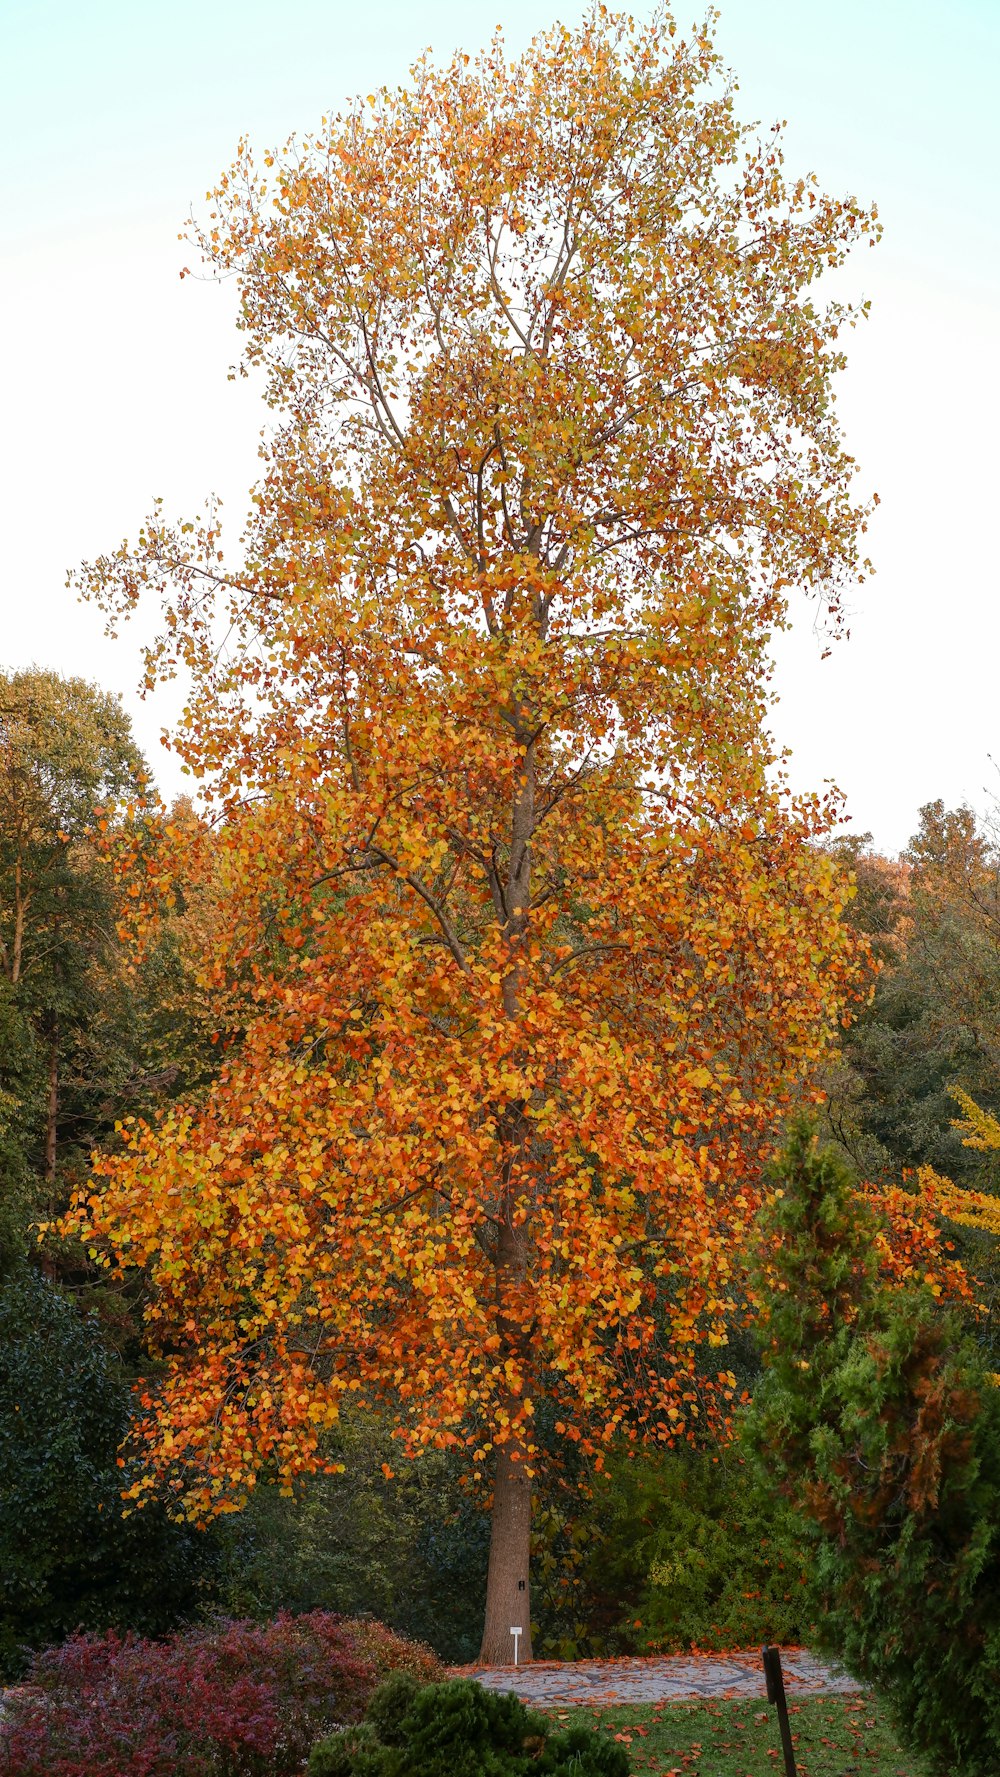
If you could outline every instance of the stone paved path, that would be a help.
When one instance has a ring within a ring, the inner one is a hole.
[[[766,1701],[766,1690],[759,1649],[716,1655],[685,1655],[574,1662],[536,1662],[524,1669],[470,1667],[452,1668],[452,1676],[474,1677],[487,1688],[514,1692],[527,1703],[547,1707],[713,1699],[731,1697]],[[842,1670],[822,1662],[803,1648],[781,1649],[782,1669],[788,1694],[798,1696],[858,1692],[864,1688]]]

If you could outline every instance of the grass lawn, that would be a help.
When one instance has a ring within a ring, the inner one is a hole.
[[[785,1776],[776,1711],[762,1703],[726,1700],[717,1702],[648,1704],[551,1711],[559,1723],[582,1721],[605,1728],[628,1744],[634,1773],[667,1777],[758,1777]],[[868,1698],[832,1696],[788,1701],[798,1777],[925,1777],[923,1764],[904,1755],[876,1705]]]

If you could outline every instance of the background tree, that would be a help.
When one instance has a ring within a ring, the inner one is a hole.
[[[8,1134],[18,1152],[9,1159],[14,1171],[43,1182],[50,1209],[55,1206],[60,1158],[65,1149],[85,1153],[100,1122],[97,1107],[110,1088],[108,1027],[114,1026],[117,983],[116,897],[111,875],[96,843],[102,804],[141,795],[147,773],[118,700],[85,682],[34,669],[0,676],[0,1015],[8,1028],[0,1065]]]
[[[699,1341],[723,1343],[734,1258],[775,1123],[814,1066],[847,988],[846,886],[814,843],[831,810],[784,800],[768,776],[766,643],[794,584],[822,601],[835,628],[863,525],[829,397],[848,309],[816,300],[816,278],[873,227],[857,206],[784,179],[778,142],[743,129],[707,31],[681,41],[665,11],[643,27],[598,7],[575,33],[556,27],[509,66],[499,44],[357,106],[258,169],[244,146],[197,240],[213,268],[238,280],[249,364],[263,369],[277,422],[236,569],[223,562],[215,518],[171,530],[157,511],[139,540],[81,577],[117,618],[150,592],[164,596],[167,619],[147,670],[191,673],[189,716],[176,740],[216,809],[219,896],[201,977],[216,1006],[223,1065],[208,1091],[130,1133],[125,1153],[108,1158],[76,1225],[114,1264],[149,1268],[151,1333],[171,1366],[164,1387],[147,1395],[151,1487],[164,1474],[196,1515],[237,1505],[264,1463],[290,1478],[309,1465],[349,1390],[383,1403],[405,1450],[459,1446],[494,1481],[484,1658],[508,1660],[514,1621],[531,1656],[528,1556],[537,1402],[553,1402],[556,1433],[598,1455],[618,1430],[669,1441],[713,1404],[693,1355]]]
[[[110,807],[125,798],[146,802],[146,770],[118,700],[87,683],[35,670],[0,676],[0,1488],[0,1670],[18,1672],[27,1651],[80,1626],[165,1630],[209,1597],[217,1543],[169,1521],[158,1504],[145,1523],[123,1513],[117,1450],[129,1427],[132,1400],[127,1360],[138,1355],[135,1299],[98,1286],[80,1248],[48,1249],[47,1264],[66,1288],[37,1272],[34,1219],[65,1205],[72,1181],[83,1175],[93,1141],[109,1135],[123,1109],[155,1100],[157,1088],[150,1066],[158,1032],[166,1048],[178,1050],[162,988],[178,971],[175,936],[165,921],[155,954],[137,975],[118,931],[128,886],[117,882],[100,828],[113,836],[121,819]]]
[[[939,801],[922,808],[920,828],[900,862],[891,864],[857,841],[844,857],[855,871],[859,891],[849,915],[867,934],[883,965],[871,1001],[845,1032],[842,1042],[845,1067],[831,1079],[830,1126],[863,1173],[875,1177],[929,1165],[972,1190],[1000,1183],[1000,1177],[981,1152],[965,1146],[956,1127],[956,1086],[988,1109],[1000,1109],[1000,852],[988,822],[978,822],[970,809],[947,811]]]
[[[352,1617],[371,1616],[402,1634],[432,1646],[441,1657],[453,1663],[470,1663],[478,1652],[482,1629],[482,1597],[488,1559],[489,1525],[482,1503],[483,1484],[470,1488],[462,1453],[428,1449],[415,1461],[397,1465],[392,1418],[366,1409],[345,1412],[324,1443],[324,1455],[344,1471],[305,1476],[291,1497],[272,1482],[257,1484],[246,1507],[214,1527],[220,1552],[219,1603],[232,1615],[268,1619],[283,1610],[298,1613],[324,1607]]]
[[[170,900],[160,908],[155,941],[143,948],[134,942],[142,914],[138,884],[155,893],[152,860],[178,830],[198,827],[190,806],[181,802],[168,815],[156,806],[147,770],[118,699],[87,683],[35,669],[0,677],[0,1154],[4,1181],[5,1226],[20,1251],[30,1219],[64,1209],[71,1185],[85,1175],[92,1146],[108,1138],[118,1117],[144,1109],[205,1075],[213,1020],[192,979],[191,959],[204,940],[201,907],[187,904],[183,886],[173,874]]]
[[[869,1003],[843,1033],[840,1056],[827,1071],[826,1125],[883,1202],[903,1212],[919,1197],[925,1235],[936,1217],[957,1259],[974,1282],[977,1310],[968,1323],[990,1369],[1000,1365],[1000,1270],[997,1256],[996,1195],[1000,1182],[996,1148],[980,1136],[1000,1107],[1000,852],[995,819],[978,819],[968,807],[947,811],[939,800],[924,806],[918,831],[898,863],[871,853],[869,838],[841,848],[859,886],[848,917],[868,936],[873,956],[882,965]],[[969,1113],[980,1119],[978,1134],[966,1121]]]

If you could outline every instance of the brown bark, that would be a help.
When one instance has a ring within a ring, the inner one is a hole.
[[[523,1629],[518,1644],[518,1665],[530,1663],[532,1656],[530,1610],[530,1551],[532,1483],[516,1445],[508,1444],[497,1450],[496,1457],[485,1622],[479,1663],[491,1666],[513,1666],[515,1641],[510,1629],[515,1625]]]
[[[493,1506],[484,1629],[479,1661],[486,1665],[514,1665],[516,1625],[521,1631],[516,1644],[518,1665],[532,1661],[530,1606],[530,1556],[532,1485],[522,1444],[513,1437],[495,1451]],[[511,1103],[500,1120],[502,1147],[495,1256],[497,1313],[496,1326],[502,1341],[501,1355],[522,1355],[529,1335],[517,1313],[527,1273],[530,1235],[522,1220],[515,1221],[511,1176],[526,1134],[523,1104]],[[518,1020],[521,954],[530,908],[531,845],[535,818],[535,763],[533,742],[528,738],[513,795],[510,856],[503,898],[508,961],[502,987],[505,1014],[512,1021]],[[511,1399],[508,1408],[512,1417],[519,1403]]]
[[[13,985],[17,985],[20,979],[26,912],[26,902],[23,892],[23,883],[22,860],[19,852],[15,866],[15,918],[11,972],[10,978]]]
[[[521,947],[527,926],[531,892],[531,849],[535,820],[535,755],[533,742],[528,741],[513,799],[510,855],[504,895],[505,909],[504,935],[506,939],[509,960],[502,987],[505,1015],[515,1022],[519,1015],[519,998]]]
[[[513,1665],[515,1653],[514,1625],[522,1631],[517,1642],[517,1664],[529,1664],[532,1659],[530,1608],[530,1558],[532,1483],[523,1443],[515,1436],[496,1448],[494,1466],[494,1491],[484,1630],[480,1659],[486,1665]],[[522,1305],[519,1301],[527,1274],[529,1238],[524,1224],[514,1225],[509,1196],[505,1202],[505,1221],[500,1227],[495,1255],[497,1303],[496,1326],[502,1341],[499,1359],[523,1355],[531,1335],[518,1316]],[[513,1396],[497,1403],[513,1420],[520,1402]]]
[[[58,1022],[53,1014],[50,1024],[49,1037],[48,1097],[46,1136],[46,1177],[48,1185],[53,1188],[56,1182],[57,1150],[58,1086]]]

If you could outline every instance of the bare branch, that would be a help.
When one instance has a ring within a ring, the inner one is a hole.
[[[395,858],[380,848],[371,847],[369,855],[395,871],[427,905],[437,921],[448,948],[463,974],[471,975],[464,949],[441,901],[416,875],[403,869]]]

